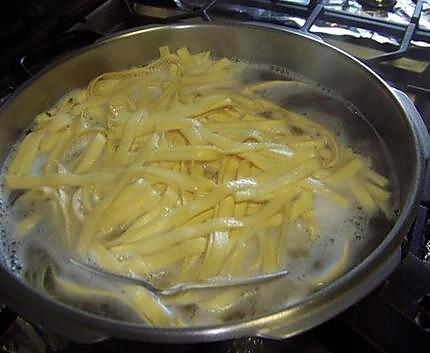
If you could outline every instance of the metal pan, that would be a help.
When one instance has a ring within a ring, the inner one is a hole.
[[[15,93],[0,111],[0,160],[4,160],[11,146],[37,113],[49,107],[67,91],[84,85],[90,80],[103,72],[122,69],[148,62],[158,56],[158,46],[168,45],[175,49],[185,46],[194,52],[209,49],[214,55],[244,59],[249,62],[271,64],[288,68],[332,89],[360,110],[385,143],[397,173],[400,205],[398,218],[389,231],[373,245],[359,263],[340,278],[302,301],[280,311],[243,321],[216,326],[171,329],[161,328],[151,328],[141,324],[113,320],[78,310],[54,300],[30,287],[15,275],[13,270],[4,261],[0,267],[0,295],[8,305],[31,321],[47,329],[81,342],[93,342],[111,337],[154,342],[191,342],[214,341],[245,336],[257,336],[281,339],[294,335],[322,323],[352,305],[382,282],[399,262],[399,247],[414,219],[424,180],[426,162],[428,158],[428,137],[420,122],[420,117],[404,99],[400,99],[386,83],[367,67],[349,55],[310,36],[272,27],[249,24],[226,24],[211,24],[175,25],[137,29],[119,34],[75,53],[48,67]]]

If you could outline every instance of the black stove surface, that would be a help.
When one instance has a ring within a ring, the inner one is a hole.
[[[289,19],[275,16],[279,12],[303,19],[301,29],[307,32],[335,20],[343,28],[347,26],[359,27],[396,37],[400,46],[377,43],[368,38],[350,38],[329,34],[321,35],[326,41],[352,53],[370,66],[392,85],[407,93],[421,114],[428,128],[430,127],[430,32],[417,27],[421,9],[426,1],[418,0],[409,23],[403,26],[344,15],[328,9],[324,1],[294,2],[272,0],[228,1],[190,1],[76,0],[41,0],[32,2],[20,1],[4,3],[0,18],[0,104],[20,85],[60,55],[84,46],[118,31],[154,23],[196,22],[222,19],[262,21],[295,28],[301,27]],[[0,349],[6,352],[54,353],[59,352],[178,352],[269,353],[284,352],[319,353],[370,352],[428,352],[430,348],[430,265],[424,260],[429,260],[430,232],[429,214],[430,182],[426,188],[416,221],[402,248],[402,264],[377,290],[339,316],[303,334],[281,341],[258,338],[245,338],[215,343],[179,345],[154,344],[109,340],[89,345],[67,341],[33,326],[6,307],[0,313]],[[411,39],[429,44],[423,47],[410,46]],[[236,13],[231,3],[241,8]],[[264,10],[267,16],[255,17]],[[184,5],[178,10],[177,3]]]

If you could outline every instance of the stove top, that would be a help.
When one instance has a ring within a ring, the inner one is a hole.
[[[414,103],[429,129],[430,125],[430,0],[235,0],[175,0],[171,1],[139,0],[42,0],[31,2],[21,0],[2,4],[3,10],[0,15],[0,104],[20,85],[61,54],[92,43],[118,31],[151,24],[190,23],[205,21],[257,21],[296,29],[315,35],[357,57],[371,67],[390,84],[406,93]],[[290,352],[314,353],[363,352],[425,352],[430,348],[430,224],[429,220],[430,184],[426,187],[416,220],[403,246],[401,265],[378,289],[344,313],[308,332],[283,341],[275,341],[259,338],[250,338],[196,345],[171,345],[149,344],[111,340],[89,345],[82,345],[51,334],[29,323],[5,306],[0,313],[0,352],[18,353],[95,352],[221,352],[225,353]],[[426,179],[430,181],[430,169]]]

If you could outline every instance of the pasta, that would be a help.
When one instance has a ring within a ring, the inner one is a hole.
[[[57,240],[71,255],[93,261],[100,267],[117,273],[148,278],[160,286],[224,276],[246,276],[279,270],[285,266],[285,250],[301,255],[300,244],[316,242],[320,233],[315,210],[315,198],[320,197],[342,210],[357,205],[370,217],[380,212],[391,218],[389,181],[373,169],[369,159],[341,143],[328,129],[306,117],[270,102],[257,93],[258,85],[244,85],[239,78],[241,66],[225,58],[218,60],[211,59],[208,52],[192,54],[184,47],[174,53],[167,47],[160,47],[160,58],[148,65],[119,72],[106,73],[92,80],[86,88],[72,92],[51,109],[38,115],[30,132],[24,137],[10,163],[5,180],[7,189],[25,191],[17,201],[22,205],[39,204],[29,217],[18,221],[15,232],[18,237],[32,236],[32,229],[49,217],[58,215],[61,230],[57,234]],[[187,325],[179,313],[170,311],[168,307],[193,302],[196,293],[185,293],[173,298],[158,298],[139,288],[127,288],[121,296],[99,288],[84,288],[57,273],[55,282],[59,292],[67,295],[114,298],[127,303],[148,323],[157,326]],[[198,299],[202,308],[216,311],[244,300],[243,290],[234,288],[213,294],[207,293]],[[340,262],[316,283],[325,283],[342,274],[347,265],[349,244],[346,240]],[[288,229],[299,223],[303,234],[299,240],[292,239]]]

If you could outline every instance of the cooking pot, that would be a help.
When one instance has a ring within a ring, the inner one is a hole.
[[[177,25],[149,27],[121,33],[78,51],[49,66],[17,91],[3,107],[0,113],[0,161],[4,160],[13,144],[38,113],[48,108],[66,92],[85,85],[93,78],[104,72],[124,69],[149,62],[158,56],[158,48],[162,45],[169,45],[173,50],[185,46],[192,52],[210,50],[217,57],[239,58],[253,63],[264,63],[288,68],[328,87],[358,108],[384,142],[392,159],[398,180],[399,210],[397,219],[385,236],[377,243],[360,263],[329,285],[298,302],[279,311],[246,320],[214,326],[181,328],[163,328],[149,327],[142,324],[115,320],[85,312],[56,301],[30,287],[18,277],[4,260],[0,267],[0,293],[6,304],[34,323],[46,329],[77,341],[90,342],[112,337],[142,341],[163,342],[196,342],[221,340],[246,336],[256,336],[282,339],[309,329],[331,318],[355,303],[370,292],[388,276],[398,263],[400,245],[413,222],[424,184],[425,168],[429,152],[427,131],[412,104],[403,96],[392,89],[370,69],[349,55],[312,36],[274,27],[251,24],[207,24]]]

